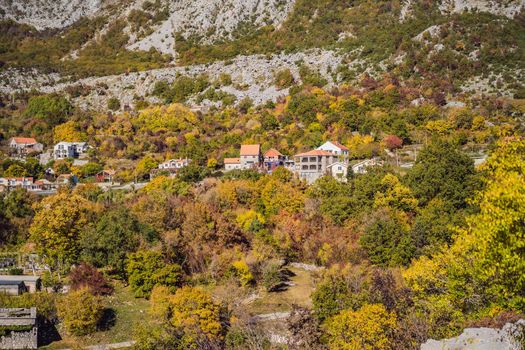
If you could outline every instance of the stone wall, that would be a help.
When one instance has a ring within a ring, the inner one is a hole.
[[[9,334],[5,336],[0,337],[0,349],[37,349],[38,346],[37,341],[37,327],[33,327],[33,329],[29,331],[17,332],[19,331],[14,331]]]

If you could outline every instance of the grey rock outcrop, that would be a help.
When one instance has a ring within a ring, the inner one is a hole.
[[[525,331],[525,320],[521,320],[513,324],[506,324],[502,329],[486,328],[466,328],[460,336],[453,338],[441,340],[429,340],[421,346],[421,350],[522,350],[525,344],[523,343]]]

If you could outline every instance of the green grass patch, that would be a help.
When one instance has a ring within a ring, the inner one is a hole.
[[[60,334],[63,339],[59,341],[42,348],[50,350],[69,348],[76,346],[82,346],[123,342],[132,340],[133,330],[138,323],[147,323],[149,319],[147,311],[149,307],[149,301],[141,298],[135,298],[130,288],[120,283],[115,283],[115,291],[113,295],[105,298],[107,308],[112,311],[107,312],[107,323],[103,325],[106,329],[97,332],[87,336],[79,337],[73,337],[68,335],[63,329],[59,329]],[[113,317],[114,321],[110,321]]]

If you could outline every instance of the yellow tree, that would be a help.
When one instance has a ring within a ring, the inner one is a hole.
[[[57,126],[53,129],[53,139],[55,143],[63,141],[67,142],[71,142],[86,141],[86,134],[82,133],[78,128],[77,124],[72,121],[68,121],[68,122],[61,124]]]
[[[102,300],[100,297],[92,295],[87,287],[71,292],[62,298],[57,305],[58,316],[62,319],[63,324],[68,332],[74,335],[80,336],[89,334],[96,331],[98,323],[102,317],[104,308]]]
[[[350,310],[345,310],[327,320],[325,324],[328,339],[329,349],[338,350],[388,350],[393,349],[392,334],[397,325],[397,320],[395,314],[387,311],[383,305],[379,304],[368,304],[356,311]]]
[[[79,240],[80,234],[89,222],[89,215],[93,212],[94,208],[92,204],[84,198],[77,194],[64,191],[46,198],[36,206],[36,213],[29,230],[31,235],[31,241],[35,243],[37,251],[53,269],[60,271],[65,267],[76,262],[80,253]]]
[[[198,337],[204,335],[211,339],[222,339],[224,331],[221,321],[221,309],[219,305],[214,302],[210,294],[200,289],[192,287],[186,286],[177,290],[175,294],[170,298],[171,316],[171,323],[174,327],[182,329],[185,335],[185,341],[190,347]]]

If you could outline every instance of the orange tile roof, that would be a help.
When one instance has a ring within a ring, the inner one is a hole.
[[[18,137],[14,137],[12,138],[16,143],[23,144],[36,144],[37,142],[34,138]]]
[[[297,154],[294,156],[333,156],[333,153],[329,152],[330,151],[318,150],[311,150],[311,151],[303,153]]]
[[[225,158],[224,160],[224,164],[240,164],[240,158]]]
[[[272,148],[273,149],[269,149],[264,155],[264,157],[278,157],[283,155],[277,150]]]
[[[256,144],[252,145],[241,145],[240,154],[242,156],[255,156],[260,154],[260,145]]]
[[[338,147],[342,150],[348,151],[349,149],[349,148],[336,141],[329,141],[333,144]]]

